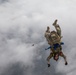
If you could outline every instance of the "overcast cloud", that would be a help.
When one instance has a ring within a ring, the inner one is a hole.
[[[76,73],[76,58],[75,60],[76,54],[76,50],[75,52],[76,46],[76,40],[75,42],[76,36],[76,17],[75,12],[76,14],[76,1],[74,0],[37,0],[0,0],[0,75],[43,75],[41,74],[46,75],[75,75]],[[68,64],[67,66],[64,65],[64,61],[61,57],[58,62],[56,62],[53,60],[50,61],[51,65],[50,69],[49,67],[48,69],[46,59],[50,52],[49,50],[47,51],[45,51],[45,47],[46,48],[50,45],[48,45],[46,40],[44,37],[44,33],[46,29],[47,26],[50,26],[50,30],[54,30],[54,27],[52,25],[55,19],[58,19],[58,23],[60,26],[62,30],[62,35],[63,37],[62,42],[63,40],[65,44],[63,47],[63,51],[66,56],[67,56]],[[32,44],[35,44],[33,47]]]

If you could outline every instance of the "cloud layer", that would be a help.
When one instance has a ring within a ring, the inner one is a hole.
[[[75,31],[76,27],[75,23],[76,15],[75,17],[76,9],[75,0],[61,0],[47,0],[49,1],[43,0],[0,0],[0,61],[0,75],[37,75],[41,74],[40,75],[44,74],[44,75],[48,74],[57,75],[69,75],[76,74],[76,68],[75,64],[76,60],[75,59],[76,53],[75,49],[76,49],[75,43],[76,44],[75,40],[76,36],[75,34],[76,30]],[[64,61],[61,59],[56,63],[55,61],[51,60],[51,68],[47,68],[47,66],[46,59],[49,54],[50,51],[46,51],[44,50],[48,45],[44,37],[44,33],[46,29],[47,26],[50,26],[52,31],[53,29],[54,31],[54,26],[53,28],[52,24],[55,19],[58,19],[58,22],[62,30],[62,34],[63,38],[62,40],[66,43],[65,44],[63,47],[63,51],[66,55],[68,60],[69,65],[67,66],[64,65]],[[35,44],[33,47],[32,44]]]

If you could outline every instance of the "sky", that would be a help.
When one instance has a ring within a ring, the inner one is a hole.
[[[76,40],[75,42],[76,36],[76,17],[75,12],[76,14],[76,1],[74,0],[36,0],[0,0],[0,75],[43,75],[75,75],[76,73],[76,58],[75,60],[76,53],[75,48],[76,50]],[[45,51],[45,47],[46,48],[49,46],[44,36],[47,26],[50,26],[50,31],[55,30],[55,29],[52,25],[55,19],[58,19],[58,24],[60,25],[62,32],[62,37],[63,35],[62,41],[64,42],[63,51],[67,58],[68,64],[69,65],[65,66],[63,58],[59,57],[61,58],[57,62],[52,59],[50,61],[51,67],[49,68],[47,67],[47,63],[46,59],[49,55],[50,54],[50,50]],[[31,45],[34,44],[34,46]]]

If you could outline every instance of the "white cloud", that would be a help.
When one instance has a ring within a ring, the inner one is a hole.
[[[19,61],[21,61],[25,63],[25,65],[32,65],[36,55],[37,56],[38,56],[37,51],[38,49],[36,48],[43,46],[45,44],[44,39],[44,33],[46,29],[47,26],[50,26],[52,31],[52,29],[55,29],[52,26],[53,21],[56,19],[58,19],[58,23],[60,24],[62,30],[63,38],[64,43],[65,41],[66,48],[63,49],[65,49],[64,52],[65,53],[67,54],[68,62],[69,60],[69,65],[65,68],[64,64],[62,60],[59,61],[57,68],[57,72],[59,71],[63,73],[64,71],[67,75],[70,74],[70,75],[75,73],[75,71],[71,71],[71,74],[69,71],[74,69],[76,67],[75,65],[75,58],[74,58],[76,54],[75,47],[76,49],[75,44],[76,44],[75,41],[76,36],[75,33],[76,26],[75,23],[76,15],[75,17],[76,9],[75,11],[76,6],[75,2],[76,2],[75,0],[61,0],[63,1],[59,0],[40,0],[7,0],[9,1],[4,1],[4,2],[0,4],[0,61],[1,59],[0,66],[2,66],[3,67],[12,62],[13,63]],[[33,48],[31,45],[32,43],[36,43],[36,44]],[[41,56],[39,56],[38,59],[41,59]],[[68,70],[68,71],[65,70],[69,69]],[[72,62],[73,60],[74,62]]]

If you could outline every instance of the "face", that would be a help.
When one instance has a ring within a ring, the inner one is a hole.
[[[59,59],[59,55],[57,53],[54,58],[56,61]]]

